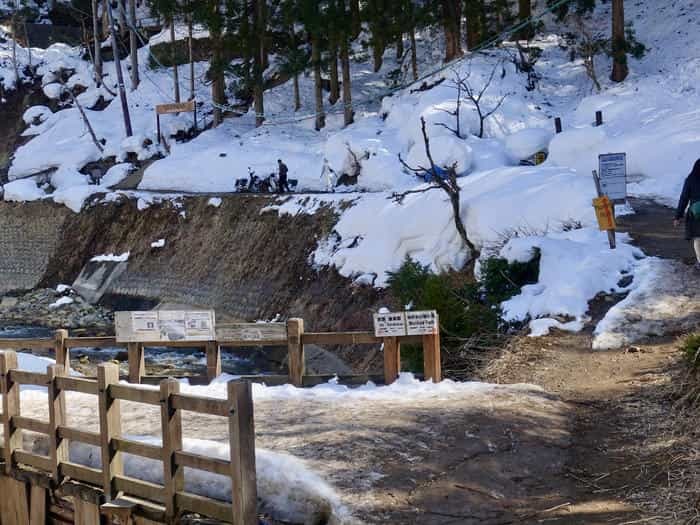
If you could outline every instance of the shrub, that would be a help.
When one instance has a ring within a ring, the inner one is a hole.
[[[687,336],[682,340],[680,348],[691,367],[695,369],[700,367],[700,333],[695,333]]]

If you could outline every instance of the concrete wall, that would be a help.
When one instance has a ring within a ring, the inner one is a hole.
[[[0,206],[0,293],[16,290],[30,289],[36,287],[43,278],[50,259],[57,248],[66,216],[70,213],[65,207],[44,203],[17,204],[2,202]]]

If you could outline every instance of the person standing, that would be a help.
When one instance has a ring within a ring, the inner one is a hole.
[[[289,192],[291,191],[288,184],[288,168],[286,164],[280,159],[278,159],[278,192]]]
[[[686,239],[692,241],[696,259],[695,270],[700,272],[700,159],[696,161],[691,173],[686,178],[675,215],[674,224],[677,228],[680,224],[681,220],[685,217],[685,233]]]

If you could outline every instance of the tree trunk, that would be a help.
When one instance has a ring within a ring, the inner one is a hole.
[[[463,222],[461,216],[460,195],[459,191],[451,191],[449,195],[454,217],[454,223],[460,237],[465,245],[471,252],[469,260],[473,259],[477,253],[476,247],[469,239]]]
[[[294,101],[294,112],[301,110],[301,103],[299,87],[299,75],[294,73],[293,79]]]
[[[462,55],[461,40],[461,0],[441,0],[443,24],[445,35],[446,44],[445,55],[445,61],[449,62]]]
[[[175,102],[178,103],[181,101],[180,96],[179,77],[177,60],[178,60],[176,48],[175,23],[174,15],[170,20],[171,51],[171,58],[173,65],[174,96]]]
[[[26,43],[26,47],[28,55],[28,63],[30,70],[32,67],[32,58],[31,45],[28,30],[26,21],[26,17],[24,17],[22,21],[23,25],[23,29]]]
[[[188,16],[188,37],[189,71],[190,77],[189,82],[190,86],[190,100],[195,100],[195,69],[194,65],[193,42],[193,15],[190,13]]]
[[[210,27],[210,33],[212,52],[210,62],[210,70],[212,85],[212,100],[214,104],[213,119],[213,126],[216,127],[223,121],[223,111],[221,106],[225,104],[225,80],[223,66],[223,46],[221,30],[217,27]],[[219,4],[215,2],[213,6],[214,13],[214,17],[220,16],[219,9]]]
[[[323,95],[321,71],[321,61],[320,44],[318,35],[314,34],[311,37],[311,43],[312,49],[311,56],[314,72],[315,96],[315,106],[316,110],[315,129],[318,131],[325,127],[325,114],[323,104]]]
[[[351,28],[351,39],[356,39],[359,35],[361,31],[361,17],[359,0],[350,0],[350,6]]]
[[[519,19],[520,23],[522,23],[530,18],[532,13],[531,6],[531,0],[519,0]],[[518,36],[519,40],[528,40],[532,38],[534,32],[531,24],[528,24],[519,31]]]
[[[91,0],[92,10],[92,20],[94,44],[94,61],[95,79],[97,87],[101,87],[103,74],[102,71],[101,42],[98,17],[98,0]]]
[[[415,27],[411,27],[409,33],[411,49],[411,64],[413,77],[414,81],[418,79],[418,75],[417,54],[415,32]]]
[[[15,77],[15,88],[19,90],[20,82],[20,77],[19,68],[17,60],[17,35],[16,6],[15,11],[12,16],[11,20],[12,38],[12,63],[14,71]]]
[[[332,37],[329,40],[330,52],[329,66],[330,90],[329,101],[332,106],[340,99],[340,90],[338,72],[338,50],[336,38]]]
[[[341,34],[341,44],[340,53],[342,72],[342,85],[344,112],[344,125],[346,126],[350,124],[354,121],[354,113],[352,105],[351,78],[350,70],[349,47],[348,39],[346,34]]]
[[[253,4],[254,50],[253,72],[254,90],[254,106],[256,127],[262,126],[264,119],[264,82],[263,73],[265,65],[266,56],[265,49],[265,40],[264,36],[266,27],[265,18],[265,0],[254,0]]]
[[[615,82],[621,82],[625,80],[629,72],[628,68],[626,50],[625,27],[624,4],[624,0],[612,0],[612,35],[613,67],[611,80]]]
[[[396,43],[396,53],[397,61],[400,61],[404,54],[405,50],[404,51],[403,33],[401,33],[398,37]]]
[[[372,39],[373,61],[373,69],[375,73],[379,71],[383,64],[383,57],[386,46],[382,36],[380,35],[378,30],[373,31]]]
[[[140,79],[139,80],[138,59],[138,44],[136,30],[136,0],[128,0],[128,6],[129,12],[128,12],[130,40],[131,83],[132,91],[138,87]]]
[[[121,105],[123,114],[126,136],[131,137],[133,133],[126,94],[121,66],[115,23],[111,5],[107,5],[107,10],[112,43],[117,80]]]
[[[123,39],[126,35],[128,26],[126,16],[126,10],[125,10],[123,0],[117,0],[118,4],[119,22],[120,35]]]

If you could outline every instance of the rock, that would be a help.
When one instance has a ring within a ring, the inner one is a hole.
[[[14,297],[9,297],[5,296],[0,299],[0,308],[10,308],[15,307],[18,303],[19,302],[18,298]]]

